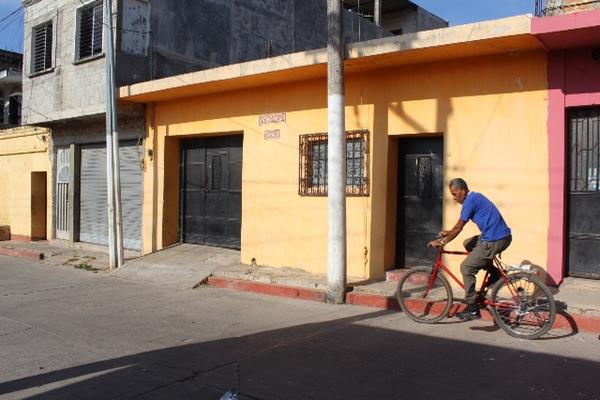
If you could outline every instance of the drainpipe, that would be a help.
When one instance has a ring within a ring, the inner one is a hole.
[[[374,3],[374,22],[377,26],[381,26],[381,1],[383,0],[375,0]]]
[[[342,0],[328,0],[327,6],[328,26],[328,170],[328,221],[329,225],[328,242],[327,302],[339,304],[343,303],[345,299],[346,279],[346,197],[345,193],[346,181],[346,153],[343,62],[344,56]]]

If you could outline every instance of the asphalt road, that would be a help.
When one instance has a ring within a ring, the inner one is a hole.
[[[228,389],[236,386],[238,364],[240,399],[600,399],[600,340],[598,335],[556,331],[543,340],[527,341],[511,338],[489,322],[459,322],[452,320],[436,325],[417,325],[400,313],[353,306],[340,306],[227,291],[205,287],[191,290],[119,280],[102,272],[97,273],[0,256],[0,399],[218,399]]]

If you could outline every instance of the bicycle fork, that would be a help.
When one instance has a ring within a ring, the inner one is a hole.
[[[431,275],[430,275],[428,283],[427,288],[424,293],[423,298],[427,298],[428,295],[433,286],[439,270],[439,265],[441,258],[440,254],[438,257]]]

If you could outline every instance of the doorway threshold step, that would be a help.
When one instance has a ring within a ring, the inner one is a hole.
[[[389,282],[398,282],[407,271],[409,271],[409,268],[397,268],[399,269],[390,270],[386,271],[386,281]]]

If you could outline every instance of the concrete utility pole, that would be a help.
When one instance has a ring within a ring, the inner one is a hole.
[[[345,299],[346,275],[346,156],[344,78],[343,71],[344,66],[343,15],[342,0],[328,0],[327,6],[328,24],[328,220],[329,224],[328,247],[327,300],[330,303],[343,303]]]
[[[117,118],[115,92],[115,79],[112,10],[112,0],[104,0],[103,4],[105,27],[104,41],[106,46],[106,129],[107,173],[108,215],[109,237],[109,262],[110,268],[117,268],[123,265],[123,240],[120,183],[119,139],[117,129]]]
[[[374,22],[377,26],[381,26],[381,1],[383,0],[375,0],[374,3]]]

